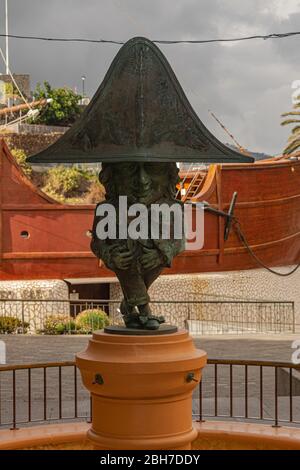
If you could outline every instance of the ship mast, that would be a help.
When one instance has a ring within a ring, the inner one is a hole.
[[[0,109],[0,117],[3,115],[10,114],[18,111],[22,111],[28,109],[28,105],[26,102],[25,104],[15,105],[13,106]],[[48,99],[44,99],[30,102],[30,107],[33,108],[39,106],[44,106],[52,102],[52,99]]]
[[[243,147],[242,147],[232,134],[231,134],[225,126],[216,116],[210,109],[209,111],[212,116],[233,141],[240,151],[243,154],[251,156],[251,154]]]
[[[6,40],[6,75],[9,75],[9,57],[8,40],[8,0],[5,0],[5,22]]]

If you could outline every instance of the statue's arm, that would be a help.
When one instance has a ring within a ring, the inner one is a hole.
[[[156,239],[155,244],[157,248],[161,253],[163,261],[163,266],[166,267],[171,267],[173,259],[180,253],[185,250],[184,249],[185,245],[185,241],[180,239],[178,240],[157,240]]]
[[[155,239],[154,243],[156,247],[160,252],[163,260],[163,267],[171,267],[173,259],[180,253],[184,251],[185,249],[184,224],[184,219],[182,219],[182,238],[178,239],[175,239],[173,233],[170,239]],[[170,225],[171,227],[171,233],[173,232],[174,226],[174,217],[172,213]],[[174,204],[174,201],[170,201],[163,201],[161,202],[166,203],[170,206]],[[176,201],[176,204],[182,205],[182,203]]]
[[[96,206],[95,214],[92,231],[91,251],[94,253],[97,258],[102,260],[109,269],[114,270],[113,252],[116,247],[114,243],[107,239],[102,240],[97,237],[97,233],[96,229],[98,223],[102,218],[96,215],[97,209],[101,203]]]
[[[100,258],[109,269],[114,270],[114,265],[112,253],[114,248],[113,246],[109,244],[107,240],[100,240],[96,238],[95,239],[93,238],[91,242],[91,249],[92,251],[99,260]]]

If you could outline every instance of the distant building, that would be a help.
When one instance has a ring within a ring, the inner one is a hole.
[[[30,80],[30,75],[28,74],[13,74],[13,76],[15,80],[23,95],[27,98],[31,97]],[[0,74],[0,82],[8,83],[12,84],[14,89],[16,88],[12,80],[10,75],[2,74]]]

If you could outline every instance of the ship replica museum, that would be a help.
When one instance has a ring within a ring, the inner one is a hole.
[[[160,275],[150,289],[152,301],[247,300],[274,299],[278,302],[288,300],[295,302],[296,312],[274,311],[265,315],[265,321],[256,320],[256,309],[251,307],[247,314],[255,331],[275,332],[279,322],[281,331],[292,331],[300,300],[299,293],[291,279],[297,279],[297,271],[292,277],[276,275],[293,273],[293,266],[299,262],[300,228],[299,160],[285,156],[256,162],[252,158],[221,143],[206,128],[193,110],[167,60],[152,42],[141,37],[130,41],[119,51],[93,99],[76,123],[54,144],[28,159],[31,164],[92,163],[101,162],[103,170],[100,174],[100,179],[111,199],[117,195],[131,197],[137,202],[142,202],[142,192],[150,192],[150,201],[167,199],[193,205],[204,204],[204,243],[201,249],[185,251],[169,244],[159,251],[164,259],[157,269],[157,274],[147,281],[148,287]],[[24,175],[2,139],[0,146],[0,217],[2,232],[0,247],[0,281],[1,299],[26,298],[49,300],[49,310],[53,299],[121,299],[123,286],[109,259],[108,249],[92,243],[95,205],[61,205],[36,188]],[[213,321],[223,329],[226,322],[233,322],[237,317],[229,311],[226,321],[226,309],[193,307],[192,320]],[[180,307],[165,304],[164,316],[173,315],[181,327],[187,319],[187,312]],[[28,307],[27,321],[31,322],[31,315],[41,316],[41,312],[32,312]],[[157,194],[151,195],[151,186],[155,180]],[[175,165],[179,163],[185,164],[177,175]],[[165,174],[165,181],[156,181],[159,174]],[[169,186],[165,192],[158,188],[160,184]],[[247,319],[242,321],[238,312],[239,323],[247,324]],[[278,315],[285,319],[278,322]]]

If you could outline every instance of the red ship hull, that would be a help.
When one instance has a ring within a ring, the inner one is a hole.
[[[66,205],[58,203],[37,189],[26,177],[15,162],[5,143],[0,141],[0,280],[89,278],[110,277],[114,274],[105,268],[90,251],[90,238],[88,232],[92,226],[95,205]],[[207,201],[214,207],[224,211],[228,210],[233,191],[239,192],[235,213],[251,247],[257,256],[268,266],[282,266],[300,263],[300,161],[280,160],[270,160],[264,162],[249,164],[228,164],[211,166],[199,192],[193,199],[200,201]],[[224,218],[205,212],[205,244],[202,250],[185,252],[175,259],[172,268],[165,271],[166,274],[180,274],[240,270],[258,268],[257,264],[243,245],[233,229],[228,240],[224,243]]]

